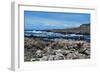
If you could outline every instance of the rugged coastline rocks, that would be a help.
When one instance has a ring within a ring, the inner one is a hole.
[[[42,39],[36,38],[29,38],[25,37],[24,40],[24,61],[26,62],[41,61],[47,61],[58,60],[62,60],[77,59],[89,59],[90,57],[90,44],[89,42],[81,41],[70,40],[60,39],[55,40],[57,39],[55,39],[51,41],[46,41]]]

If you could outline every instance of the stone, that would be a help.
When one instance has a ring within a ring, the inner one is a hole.
[[[36,61],[40,61],[39,58],[31,58],[30,62],[31,60],[31,62]]]
[[[43,55],[42,50],[37,50],[35,55],[37,58],[41,58]]]
[[[48,56],[42,56],[44,57],[40,58],[40,61],[47,61],[48,60]]]
[[[78,53],[78,59],[85,59],[87,57],[85,55],[80,53],[79,55]]]
[[[66,59],[72,59],[73,57],[72,53],[68,53],[70,54],[67,54]]]
[[[90,55],[90,50],[88,48],[86,51],[85,49],[85,54],[88,55]]]
[[[64,60],[64,56],[60,53],[56,54],[56,56],[54,58],[54,60]]]
[[[50,61],[54,60],[54,57],[56,56],[52,55],[49,55],[49,56],[48,60],[52,60]]]
[[[72,59],[85,59],[90,58],[90,53],[91,47],[90,49],[90,44],[89,42],[73,40],[61,39],[52,39],[52,41],[48,40],[48,41],[43,40],[45,39],[37,38],[27,38],[26,36],[24,43],[24,61],[44,61],[53,60],[57,60]]]

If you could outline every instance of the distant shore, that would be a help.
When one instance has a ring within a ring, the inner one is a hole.
[[[90,35],[90,23],[88,24],[82,24],[78,27],[69,28],[57,29],[50,29],[38,30],[35,31],[43,31],[52,32],[64,34],[73,34],[71,33],[77,34]],[[32,30],[23,30],[26,31],[34,31]]]
[[[72,33],[77,34],[90,35],[90,24],[84,24],[80,25],[80,27],[78,27],[74,28],[76,27],[72,28],[60,29],[47,30],[45,31],[52,32],[53,32],[65,34],[71,34]]]
[[[25,37],[24,40],[24,61],[26,62],[41,61],[57,60],[62,60],[77,59],[90,59],[90,43],[85,41],[79,40],[78,41],[72,40],[60,39],[48,40],[44,40],[40,38],[31,38]]]

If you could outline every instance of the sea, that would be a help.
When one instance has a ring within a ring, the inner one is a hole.
[[[69,34],[65,34],[52,32],[43,31],[37,30],[39,31],[35,30],[25,30],[24,33],[24,37],[31,37],[36,38],[49,39],[49,40],[54,39],[61,39],[74,40],[82,40],[88,42],[90,42],[90,35],[78,34],[73,33]]]

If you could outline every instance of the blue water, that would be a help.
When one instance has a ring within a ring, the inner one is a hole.
[[[46,39],[44,38],[49,39],[65,39],[78,40],[83,40],[87,42],[90,42],[90,35],[88,35],[76,34],[72,33],[74,34],[64,34],[51,32],[41,31],[37,31],[33,30],[35,31],[24,31],[24,36],[27,37],[36,37]]]

